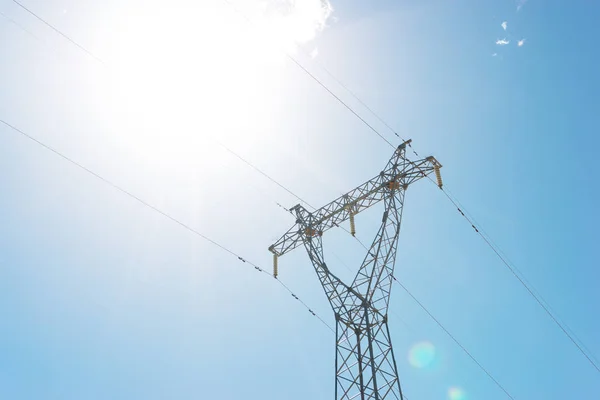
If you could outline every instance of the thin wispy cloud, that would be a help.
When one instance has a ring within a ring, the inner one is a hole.
[[[493,57],[497,57],[498,54],[497,53],[493,53],[492,56]]]
[[[310,57],[314,59],[315,58],[318,56],[318,52],[319,54],[318,48],[315,48],[311,51],[310,56]]]
[[[518,47],[522,47],[524,44],[526,40],[527,39],[522,39],[520,40],[519,40],[517,44],[518,44]]]
[[[507,29],[507,21],[503,21],[501,25],[504,30],[506,31]]]
[[[526,4],[528,0],[517,0],[517,12],[521,10],[522,7]]]
[[[499,39],[495,42],[497,46],[498,45],[503,46],[505,45],[507,45],[511,42],[509,40],[505,39]]]

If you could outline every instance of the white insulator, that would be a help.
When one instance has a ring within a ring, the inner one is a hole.
[[[443,185],[441,176],[440,169],[439,165],[434,165],[434,170],[436,177],[438,186],[439,186],[441,189]]]
[[[277,254],[273,254],[273,275],[276,279],[278,275],[278,256]]]
[[[356,232],[355,221],[354,217],[354,213],[351,212],[350,215],[350,232],[352,236],[355,236]]]

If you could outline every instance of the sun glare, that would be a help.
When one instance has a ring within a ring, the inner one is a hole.
[[[129,132],[115,138],[120,146],[141,152],[140,141],[146,151],[163,153],[168,151],[177,157],[193,152],[196,158],[202,150],[214,147],[206,144],[212,137],[224,142],[235,140],[238,145],[249,148],[270,139],[269,126],[276,113],[279,80],[283,78],[283,64],[286,55],[280,50],[292,51],[297,44],[305,44],[314,39],[323,28],[331,12],[330,4],[323,0],[309,0],[298,2],[291,0],[276,0],[257,2],[242,15],[221,0],[198,1],[165,5],[133,10],[124,10],[115,20],[107,61],[110,76],[105,86],[98,89],[108,94],[111,109],[118,124]],[[210,157],[212,152],[207,150],[200,157]]]

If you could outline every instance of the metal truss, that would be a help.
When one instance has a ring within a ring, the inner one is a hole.
[[[435,171],[438,184],[441,188],[440,165],[435,158],[430,157],[417,161],[411,161],[405,157],[409,140],[398,147],[380,174],[318,210],[310,212],[298,204],[290,210],[297,216],[296,224],[268,249],[274,254],[274,274],[277,278],[277,258],[301,245],[305,247],[322,286],[334,312],[336,323],[336,377],[335,400],[366,399],[403,399],[389,331],[387,315],[405,192],[409,185]],[[354,215],[382,201],[384,208],[381,225],[352,283],[346,284],[328,269],[323,253],[322,240],[323,233],[349,219],[354,235]]]

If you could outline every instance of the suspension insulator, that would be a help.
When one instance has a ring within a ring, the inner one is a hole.
[[[434,170],[436,177],[438,186],[439,186],[441,189],[443,185],[440,170],[440,166],[436,164],[435,166],[434,164]]]
[[[277,254],[273,254],[273,275],[276,279],[278,275],[278,256]]]
[[[352,212],[350,212],[350,232],[352,236],[355,236],[356,232],[355,222],[354,213]]]

